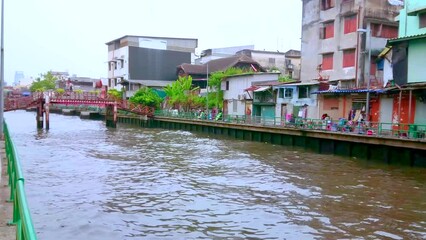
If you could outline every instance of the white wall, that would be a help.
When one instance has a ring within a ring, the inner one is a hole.
[[[128,63],[129,57],[129,47],[127,46],[115,50],[113,51],[109,51],[108,54],[108,65],[112,63],[109,61],[115,60],[112,64],[117,64],[117,69],[114,69],[114,65],[113,65],[111,70],[110,71],[108,67],[108,77],[109,79],[117,77],[122,77],[123,75],[125,79],[128,79],[129,67]],[[121,61],[117,60],[119,59],[124,59],[123,66],[121,66]],[[111,87],[115,87],[113,86],[108,86]]]
[[[383,74],[383,78],[384,85],[385,87],[389,80],[393,80],[393,70],[391,62],[386,59],[384,59],[384,65]]]
[[[222,89],[224,93],[223,98],[224,100],[228,100],[228,114],[237,115],[245,115],[245,100],[239,100],[238,97],[240,95],[245,94],[248,99],[249,97],[248,93],[243,89],[246,89],[253,85],[253,83],[259,82],[274,81],[278,81],[278,73],[254,73],[252,74],[246,74],[237,76],[233,76],[226,79],[222,81],[221,89]],[[227,80],[229,83],[229,90],[225,90]],[[235,112],[234,105],[233,101],[237,101],[236,108]],[[250,92],[250,96],[253,97],[253,92]]]

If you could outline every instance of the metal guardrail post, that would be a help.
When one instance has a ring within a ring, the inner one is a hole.
[[[26,199],[26,195],[24,189],[24,179],[17,152],[9,133],[6,123],[4,121],[3,125],[5,130],[5,147],[8,164],[9,181],[9,185],[11,189],[11,193],[10,200],[13,201],[13,218],[10,224],[16,225],[16,240],[36,240],[37,238]]]

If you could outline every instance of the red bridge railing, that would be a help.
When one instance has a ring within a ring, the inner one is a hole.
[[[61,93],[55,92],[36,92],[28,96],[12,96],[5,98],[5,111],[10,111],[22,109],[25,109],[36,106],[43,101],[49,102],[52,104],[79,105],[86,105],[104,107],[107,105],[116,105],[118,110],[126,111],[141,115],[154,116],[154,108],[137,104],[132,103],[126,100],[118,100],[106,94],[90,92],[65,92]]]

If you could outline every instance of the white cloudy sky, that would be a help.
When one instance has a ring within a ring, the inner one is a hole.
[[[197,38],[199,45],[197,53],[204,49],[245,45],[255,45],[256,50],[285,51],[292,49],[300,49],[302,0],[269,0],[259,1],[237,0],[78,0],[5,0],[5,43],[5,81],[11,84],[14,78],[15,71],[24,71],[25,77],[35,77],[50,70],[57,71],[68,71],[79,76],[98,78],[107,76],[107,51],[106,42],[127,35],[193,38]]]

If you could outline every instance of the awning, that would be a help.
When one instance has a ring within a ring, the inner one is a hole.
[[[315,91],[311,93],[314,94],[331,94],[336,93],[334,94],[349,93],[364,93],[368,92],[373,93],[383,93],[387,91],[384,89],[369,89],[371,90],[365,89],[334,89],[336,90],[331,90]]]
[[[265,91],[271,89],[271,86],[264,86],[262,87],[257,88],[259,89],[254,90],[254,92],[260,92]]]
[[[248,88],[244,89],[244,91],[253,91],[259,89],[259,87],[257,86],[251,86]]]
[[[389,52],[392,48],[392,46],[387,46],[389,47],[385,47],[382,52],[378,55],[378,58],[382,58],[389,53]]]

